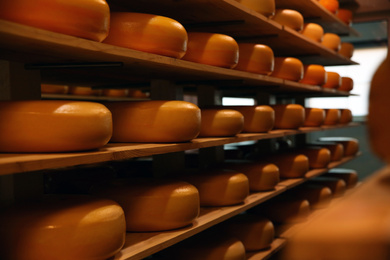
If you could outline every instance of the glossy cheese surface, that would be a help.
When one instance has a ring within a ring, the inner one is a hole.
[[[99,148],[107,144],[112,134],[112,117],[110,111],[103,105],[97,103],[91,102],[43,100],[37,101],[6,101],[0,102],[0,151],[5,152],[58,152],[87,150]]]
[[[276,154],[270,157],[266,158],[266,160],[275,164],[279,168],[280,178],[299,178],[303,177],[309,169],[309,159],[306,155],[297,153],[282,153],[280,154]]]
[[[105,43],[127,48],[160,55],[176,58],[182,58],[187,49],[188,35],[184,27],[177,21],[168,17],[151,14],[128,12],[112,12],[110,30],[108,35],[104,42]]]
[[[189,102],[183,101],[162,101],[152,100],[154,101],[114,102],[108,102],[104,104],[112,111],[113,121],[113,131],[112,142],[186,142],[198,136],[201,125],[201,111],[197,106]]]
[[[353,55],[354,51],[354,45],[350,43],[346,42],[342,42],[338,51],[339,54],[349,59],[351,59]]]
[[[305,118],[304,125],[302,126],[309,127],[318,127],[322,125],[325,119],[325,110],[320,108],[305,108]]]
[[[350,124],[348,123],[352,122],[353,117],[352,112],[350,109],[340,109],[340,118],[339,123],[342,124]]]
[[[325,33],[322,40],[321,44],[326,47],[332,50],[338,52],[341,46],[341,38],[337,34],[331,33]]]
[[[338,90],[342,91],[346,91],[349,92],[353,89],[354,83],[353,79],[349,77],[341,77],[341,83],[339,87],[338,86]]]
[[[201,109],[201,127],[199,137],[213,137],[234,136],[242,131],[244,124],[244,116],[238,111],[230,109]]]
[[[301,31],[303,29],[304,21],[302,14],[295,10],[289,9],[277,9],[274,16],[270,18],[282,25],[290,28],[297,31]]]
[[[341,114],[340,109],[325,109],[326,114],[325,119],[323,124],[326,125],[335,125],[339,123],[340,121]]]
[[[266,45],[261,44],[243,43],[239,43],[239,58],[237,66],[233,69],[266,75],[271,74],[274,68],[274,54],[271,48]]]
[[[41,93],[44,94],[67,94],[69,90],[69,86],[65,85],[61,85],[47,84],[41,84]]]
[[[303,64],[299,59],[291,57],[275,57],[275,63],[273,73],[272,71],[271,76],[288,80],[294,81],[298,81],[302,79],[304,74],[304,68]]]
[[[115,255],[121,249],[125,242],[126,226],[124,213],[121,207],[113,201],[105,199],[98,199],[85,196],[68,196],[70,197],[43,199],[42,201],[14,206],[0,214],[0,259],[5,260],[67,260],[71,259],[78,260],[105,260]]]
[[[141,179],[115,180],[109,183],[94,186],[91,190],[92,195],[111,199],[117,202],[123,208],[126,219],[126,227],[127,231],[143,232],[168,230],[175,229],[190,225],[197,218],[200,209],[199,200],[199,191],[192,185],[183,181],[148,179]]]
[[[202,64],[210,65],[220,67],[229,68],[233,68],[237,65],[239,57],[239,48],[238,44],[235,39],[230,36],[223,34],[214,33],[196,32],[188,32],[188,43],[187,50],[182,60],[186,60]]]
[[[314,23],[305,23],[303,29],[301,33],[310,39],[315,41],[319,43],[322,41],[324,33],[324,30],[322,26],[318,24]]]
[[[299,153],[301,153],[307,156],[309,160],[309,167],[314,169],[321,168],[326,168],[328,165],[331,159],[331,154],[330,150],[324,147],[304,147],[306,148],[299,149]]]
[[[276,104],[278,105],[274,105],[270,106],[275,110],[275,128],[284,129],[296,129],[304,125],[305,119],[305,111],[304,107],[298,104]]]
[[[324,66],[315,64],[311,64],[309,65],[304,65],[304,72],[303,77],[300,81],[300,83],[312,85],[317,85],[322,86],[327,80],[327,75]]]
[[[340,87],[341,83],[341,77],[339,73],[335,72],[328,71],[326,72],[327,78],[326,83],[321,86],[324,88],[337,89]]]
[[[319,209],[327,207],[330,203],[333,196],[332,191],[329,187],[321,185],[309,184],[304,184],[304,185],[297,187],[293,192],[294,196],[301,199],[305,199],[309,201],[310,207],[313,209]]]
[[[110,12],[109,7],[105,0],[59,0],[55,1],[47,0],[38,0],[34,1],[24,0],[2,0],[0,3],[0,19],[8,20],[14,22],[23,24],[51,31],[88,39],[100,42],[106,38],[110,27]]]
[[[328,173],[324,176],[334,177],[335,178],[342,179],[345,181],[347,189],[355,187],[358,183],[359,179],[357,171],[351,169],[339,168],[332,168],[334,169],[330,169]]]
[[[233,109],[239,111],[244,117],[244,125],[243,132],[249,132],[253,133],[262,132],[267,132],[273,129],[275,121],[275,113],[273,108],[269,106],[265,105],[259,105],[255,106],[227,106],[227,108]]]
[[[238,2],[255,11],[267,17],[274,15],[275,13],[276,8],[275,7],[275,0],[235,0]]]

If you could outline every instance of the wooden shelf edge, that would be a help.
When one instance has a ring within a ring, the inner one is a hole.
[[[286,245],[287,241],[286,239],[282,238],[275,238],[271,245],[272,246],[268,249],[256,252],[249,252],[246,254],[247,258],[247,260],[265,260],[267,259],[280,250]]]

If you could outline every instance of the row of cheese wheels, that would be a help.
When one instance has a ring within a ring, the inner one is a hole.
[[[0,152],[56,152],[86,150],[100,148],[110,142],[187,142],[199,136],[233,136],[241,132],[267,132],[275,128],[282,129],[296,129],[302,126],[319,126],[323,124],[348,124],[353,118],[350,110],[305,108],[297,104],[280,105],[238,106],[201,109],[193,103],[182,101],[124,101],[100,103],[81,101],[38,100],[40,101],[6,101],[0,102],[0,129],[2,134],[0,138]]]

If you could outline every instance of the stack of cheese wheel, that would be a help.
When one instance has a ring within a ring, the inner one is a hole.
[[[314,169],[319,168],[326,168],[328,165],[331,159],[331,152],[327,148],[319,146],[307,146],[309,147],[302,148],[297,151],[299,153],[303,154],[307,156],[309,161],[309,167]]]
[[[99,148],[107,144],[112,134],[112,117],[110,111],[102,104],[91,102],[44,100],[36,101],[6,101],[0,102],[0,152],[62,152],[88,150]]]
[[[230,36],[224,34],[201,32],[188,32],[188,40],[187,51],[182,59],[198,63],[203,64],[226,68],[233,68],[237,65],[239,57],[239,47],[237,42]]]
[[[35,1],[17,0],[2,0],[0,3],[0,19],[8,20],[14,22],[51,31],[88,39],[101,42],[105,39],[108,33],[110,25],[110,12],[109,7],[105,0],[88,0],[80,1],[76,0],[62,1],[54,1],[39,0]]]
[[[183,26],[176,20],[162,16],[150,14],[129,12],[111,12],[111,18],[110,31],[104,43],[141,51],[176,58],[182,58],[186,52],[188,37],[187,32]]]
[[[222,109],[212,108],[208,109],[204,108],[205,109],[201,109],[201,127],[199,136],[204,137],[215,137],[234,136],[242,131],[244,124],[244,117],[239,111],[230,109]]]
[[[333,197],[340,197],[345,194],[346,188],[346,183],[343,179],[330,177],[331,176],[327,177],[325,175],[323,176],[317,177],[313,179],[310,180],[309,183],[313,183],[318,185],[322,185],[327,187],[331,189]]]
[[[274,109],[267,105],[259,105],[255,106],[226,106],[226,108],[233,109],[239,111],[244,117],[244,123],[243,132],[258,133],[264,132],[268,132],[273,129],[275,121],[275,114]]]
[[[312,64],[308,65],[304,65],[304,71],[303,78],[298,82],[305,84],[313,85],[317,85],[321,86],[326,83],[327,79],[327,75],[324,66],[315,64]]]
[[[344,148],[344,157],[353,156],[357,154],[359,150],[359,142],[356,138],[348,137],[322,137],[318,139],[321,142],[334,142],[342,144]]]
[[[238,2],[255,11],[267,17],[269,17],[275,14],[275,0],[260,0],[262,1],[254,0],[235,0]]]
[[[63,85],[47,84],[41,84],[41,93],[44,94],[67,94],[69,90],[69,88],[67,85]]]
[[[301,185],[293,190],[293,196],[300,199],[304,199],[309,201],[311,209],[318,209],[326,207],[329,205],[333,196],[332,191],[329,187],[323,185],[307,184],[303,184],[305,185]]]
[[[339,9],[339,1],[337,0],[319,0],[319,3],[325,8],[329,11],[334,14],[338,14],[337,13]]]
[[[340,121],[341,114],[340,109],[336,109],[332,108],[333,109],[325,109],[326,114],[325,119],[323,124],[326,125],[335,125],[339,123]]]
[[[284,129],[296,129],[304,125],[305,119],[305,111],[304,107],[298,104],[279,104],[270,106],[274,109],[275,113],[275,128]]]
[[[303,29],[301,32],[303,35],[316,42],[321,43],[324,35],[324,29],[319,24],[313,23],[305,23]]]
[[[189,102],[183,101],[164,101],[154,100],[152,101],[140,101],[128,102],[124,101],[116,102],[106,102],[105,104],[112,113],[113,121],[113,129],[112,142],[186,142],[198,136],[201,125],[201,111],[197,106]]]
[[[322,125],[325,119],[325,110],[320,108],[307,108],[306,106],[305,111],[305,120],[303,126],[308,127],[318,127]]]
[[[330,49],[331,50],[338,52],[341,46],[341,38],[337,34],[331,33],[325,33],[322,40],[321,44],[326,47]]]
[[[349,59],[351,59],[353,55],[354,51],[354,45],[350,43],[346,42],[342,42],[338,51],[339,54]]]
[[[271,48],[265,45],[261,44],[243,43],[239,43],[239,57],[238,64],[233,69],[266,75],[270,75],[274,68],[274,54]]]
[[[112,199],[122,206],[126,219],[126,227],[127,231],[143,232],[168,230],[180,228],[190,225],[197,218],[200,209],[199,198],[199,191],[192,185],[182,181],[141,178],[131,178],[129,179],[117,179],[107,183],[95,185],[91,189],[91,194],[101,197]]]
[[[28,203],[15,205],[0,214],[0,259],[5,260],[24,260],[28,259],[51,260],[55,259],[62,260],[105,260],[115,255],[123,247],[125,240],[126,228],[124,213],[121,207],[113,201],[105,199],[98,199],[80,195],[66,197],[52,197]]]
[[[339,73],[335,72],[326,71],[327,77],[326,83],[322,85],[323,88],[338,89],[340,87],[341,83],[341,78]]]
[[[249,194],[249,179],[242,173],[231,170],[226,170],[214,169],[212,170],[208,170],[186,175],[182,179],[192,184],[199,190],[200,204],[202,206],[228,206],[242,203]]]
[[[291,57],[275,57],[275,63],[273,73],[272,71],[271,76],[283,79],[294,81],[298,81],[302,79],[303,77],[304,72],[304,68],[303,64],[299,59]]]
[[[295,10],[289,9],[277,9],[274,16],[271,17],[271,19],[280,24],[286,27],[288,27],[296,31],[300,31],[303,29],[304,23],[304,19],[302,15],[302,14]]]
[[[279,172],[281,178],[301,178],[306,174],[309,169],[309,160],[307,156],[302,154],[289,152],[284,153],[279,153],[272,156],[266,158],[266,160],[278,166]]]
[[[352,115],[352,111],[349,109],[340,109],[340,114],[341,112],[339,123],[342,124],[350,124],[348,123],[352,122],[353,117]]]
[[[351,10],[343,8],[339,8],[337,13],[336,16],[346,24],[349,25],[351,25],[353,17],[353,12]]]
[[[338,88],[339,91],[344,91],[349,92],[353,89],[354,83],[352,78],[348,77],[341,77],[341,83],[339,87]]]
[[[102,90],[100,89],[93,89],[92,87],[88,86],[70,86],[69,89],[68,93],[72,95],[89,96],[99,96],[102,94]]]
[[[321,143],[323,144],[319,144],[319,145],[328,149],[331,153],[331,161],[340,161],[344,156],[344,147],[342,144],[338,143]]]
[[[127,97],[129,92],[128,89],[113,89],[109,88],[111,89],[103,89],[102,94],[103,96],[112,97]]]
[[[346,188],[348,189],[352,188],[356,186],[358,182],[358,175],[356,171],[351,169],[337,168],[332,168],[334,169],[330,169],[326,175],[324,176],[326,176],[343,179],[346,183]]]

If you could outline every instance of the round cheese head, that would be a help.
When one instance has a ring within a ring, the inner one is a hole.
[[[41,84],[41,93],[44,94],[67,94],[69,90],[69,88],[67,85],[63,85],[47,84]]]
[[[327,148],[331,153],[331,161],[340,161],[344,156],[344,147],[342,144],[338,143],[330,143],[328,144],[321,144],[321,146]]]
[[[320,65],[312,64],[308,65],[304,65],[304,72],[303,77],[300,81],[300,83],[312,85],[316,85],[321,86],[327,81],[327,75],[324,66]]]
[[[341,77],[341,83],[338,89],[338,90],[342,91],[346,91],[349,92],[353,89],[354,83],[352,78],[348,77]]]
[[[227,108],[233,109],[239,111],[244,117],[244,125],[243,132],[258,133],[264,132],[268,132],[273,129],[275,120],[275,113],[272,107],[265,105],[259,105],[255,106],[228,106]]]
[[[325,110],[320,108],[305,108],[305,117],[304,126],[307,127],[318,127],[322,125],[325,119]]]
[[[323,27],[318,24],[314,23],[305,23],[302,32],[303,35],[316,42],[322,42],[322,41],[324,33]]]
[[[305,119],[305,108],[298,104],[278,104],[276,105],[272,105],[272,107],[275,111],[275,128],[284,129],[296,129],[302,126],[303,126]]]
[[[331,154],[330,150],[324,147],[304,147],[306,148],[299,149],[299,153],[301,153],[307,156],[309,161],[309,167],[314,169],[321,168],[326,168],[331,160]]]
[[[111,97],[127,97],[128,95],[128,89],[103,89],[102,93],[104,96]]]
[[[341,83],[341,77],[339,73],[335,72],[326,71],[327,78],[326,83],[321,86],[324,88],[337,89],[340,87]]]
[[[352,122],[353,117],[352,115],[352,111],[349,109],[340,109],[341,114],[340,117],[339,123],[342,124],[350,124],[348,123]]]
[[[243,43],[239,43],[239,58],[237,66],[233,69],[266,75],[270,75],[274,68],[274,54],[271,48],[265,45],[261,44]]]
[[[295,10],[289,9],[277,9],[274,16],[271,17],[271,19],[282,25],[290,28],[297,31],[301,31],[303,29],[304,21],[302,14]]]
[[[325,119],[323,124],[326,125],[335,125],[339,123],[340,121],[341,114],[340,109],[325,109],[326,114]]]
[[[215,137],[234,136],[242,131],[244,124],[244,117],[239,111],[230,109],[201,109],[201,127],[199,137]]]
[[[276,154],[265,159],[276,165],[279,169],[280,178],[302,178],[308,172],[309,168],[309,159],[306,155],[297,153],[279,153],[281,154]]]
[[[319,3],[326,9],[332,13],[335,14],[338,12],[339,8],[339,1],[337,0],[319,0]]]
[[[346,42],[342,42],[340,46],[340,48],[338,52],[341,55],[349,59],[351,59],[353,55],[354,51],[354,45],[350,43]]]
[[[294,81],[298,81],[302,79],[304,74],[304,67],[302,62],[298,59],[291,57],[275,57],[275,63],[273,73],[272,71],[271,76],[283,79]]]
[[[343,8],[339,8],[337,13],[336,16],[347,25],[351,25],[352,23],[353,16],[353,12],[351,10]]]
[[[255,11],[267,17],[271,16],[275,14],[275,0],[235,0],[238,2]]]
[[[68,93],[72,95],[87,96],[100,96],[102,93],[103,92],[99,89],[93,89],[92,87],[86,86],[70,86],[69,89]]]
[[[182,58],[186,52],[188,37],[187,32],[183,26],[176,20],[162,16],[150,14],[129,12],[112,12],[110,30],[108,35],[104,42],[105,43],[118,46],[141,51],[176,58]]]
[[[346,184],[346,187],[347,189],[355,187],[357,185],[359,178],[358,179],[358,174],[355,170],[351,169],[339,168],[333,168],[332,170],[331,168],[325,176],[327,176],[344,180]]]
[[[325,33],[323,37],[323,39],[321,43],[324,46],[332,50],[338,52],[341,46],[341,38],[337,34],[331,33]]]

